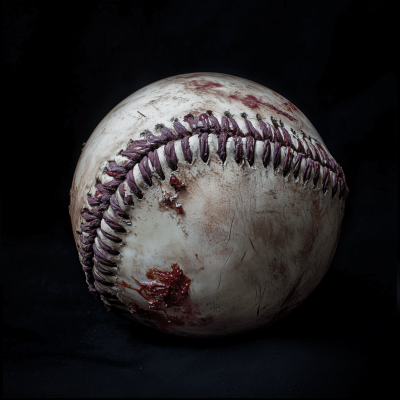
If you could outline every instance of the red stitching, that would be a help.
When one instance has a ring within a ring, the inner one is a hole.
[[[152,184],[152,177],[155,172],[162,181],[165,177],[159,159],[157,149],[164,145],[164,154],[169,168],[175,171],[179,165],[175,150],[175,141],[181,139],[181,146],[185,161],[192,163],[192,155],[189,144],[189,136],[199,135],[200,158],[207,163],[209,156],[208,133],[218,134],[218,146],[217,155],[224,163],[227,159],[226,147],[228,137],[233,137],[235,147],[234,158],[237,163],[241,163],[244,157],[253,166],[256,141],[264,141],[262,159],[265,168],[272,161],[275,170],[281,163],[281,146],[286,147],[283,169],[284,177],[290,172],[294,156],[293,150],[297,152],[293,168],[293,175],[297,180],[302,160],[306,157],[306,165],[303,175],[303,180],[308,181],[312,175],[314,186],[320,178],[320,165],[323,166],[322,184],[324,193],[327,193],[332,170],[332,198],[339,187],[339,199],[347,197],[348,191],[343,170],[326,152],[317,140],[314,145],[301,131],[302,138],[292,130],[297,141],[297,146],[295,146],[288,131],[274,119],[272,125],[265,123],[258,114],[257,117],[261,132],[256,129],[243,112],[247,133],[242,132],[238,124],[228,111],[221,117],[221,124],[212,114],[210,110],[197,117],[189,114],[184,117],[184,121],[188,123],[192,131],[191,133],[176,119],[173,124],[175,132],[161,125],[160,136],[153,135],[150,131],[145,131],[146,139],[132,141],[121,154],[130,160],[122,166],[111,160],[104,173],[114,179],[104,184],[97,183],[95,195],[88,198],[91,209],[84,208],[80,211],[84,220],[80,229],[89,236],[80,235],[78,239],[80,245],[78,249],[81,256],[81,261],[90,293],[100,296],[105,305],[109,307],[122,304],[117,297],[102,289],[97,282],[109,286],[113,285],[98,273],[113,277],[114,273],[99,266],[98,262],[106,266],[113,267],[118,266],[107,255],[117,256],[119,252],[101,240],[100,235],[115,243],[121,243],[121,239],[108,233],[100,227],[102,219],[115,232],[126,232],[125,228],[113,219],[107,211],[109,207],[117,218],[128,219],[129,217],[120,207],[115,193],[117,189],[124,205],[133,205],[133,197],[125,194],[124,181],[137,198],[143,198],[143,194],[137,185],[133,173],[133,168],[137,163],[144,182],[150,187]],[[270,141],[274,141],[274,151],[271,158]],[[244,150],[242,137],[247,137]],[[149,159],[154,171],[150,170]]]

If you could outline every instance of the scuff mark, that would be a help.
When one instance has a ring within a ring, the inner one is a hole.
[[[258,254],[257,250],[256,250],[250,237],[249,236],[249,240],[253,249],[256,253],[257,254]]]
[[[260,296],[260,301],[259,299],[255,305],[251,308],[253,310],[256,306],[257,308],[257,317],[258,317],[260,313],[261,303],[262,300],[264,296],[265,290],[265,289],[264,287]],[[256,299],[257,297],[257,289],[256,291]]]
[[[235,215],[236,212],[234,212],[234,215],[231,222],[229,235],[228,240],[226,243],[228,243],[230,239],[231,235],[232,228]]]
[[[218,292],[221,282],[221,281],[223,270],[230,258],[233,251],[234,250],[232,250],[225,262],[222,268],[221,267],[221,272],[218,286],[217,288],[217,292]]]

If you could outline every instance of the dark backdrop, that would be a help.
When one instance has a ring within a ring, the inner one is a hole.
[[[4,394],[8,397],[92,396],[167,397],[347,397],[378,396],[383,399],[394,388],[397,354],[395,350],[396,320],[396,179],[397,175],[396,96],[396,14],[394,2],[376,1],[181,1],[46,1],[3,1],[3,86],[2,253],[4,277]],[[341,238],[331,268],[317,289],[297,311],[268,331],[240,338],[198,342],[171,337],[134,325],[109,312],[88,293],[73,240],[68,213],[69,190],[81,147],[101,119],[120,101],[143,86],[174,74],[211,70],[240,76],[268,86],[296,104],[311,120],[346,173],[350,191]]]

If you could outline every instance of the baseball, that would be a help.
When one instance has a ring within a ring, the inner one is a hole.
[[[105,306],[135,321],[171,334],[198,337],[206,337],[240,333],[266,326],[280,319],[301,304],[319,283],[329,267],[338,242],[348,189],[343,170],[334,159],[314,127],[298,108],[279,94],[255,82],[221,73],[192,73],[163,79],[139,90],[118,104],[99,124],[83,148],[72,183],[69,210],[76,244],[89,291],[103,302]]]

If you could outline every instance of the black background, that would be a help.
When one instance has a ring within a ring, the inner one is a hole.
[[[397,91],[395,2],[380,1],[249,1],[72,1],[42,2],[3,1],[3,56],[2,217],[4,289],[4,395],[8,397],[124,396],[135,397],[350,397],[373,396],[386,397],[393,390],[397,373],[396,332],[396,266]],[[202,71],[222,72],[254,80],[282,94],[299,107],[314,124],[337,161],[343,166],[350,190],[340,242],[330,270],[315,291],[299,309],[266,332],[241,337],[201,342],[171,337],[134,325],[109,312],[88,293],[74,244],[68,213],[69,190],[81,147],[101,119],[124,98],[145,85],[175,74]]]

